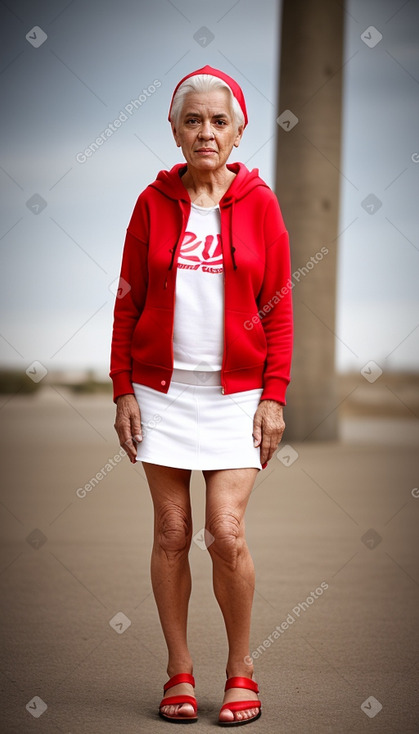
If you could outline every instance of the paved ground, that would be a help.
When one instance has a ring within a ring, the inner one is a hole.
[[[0,665],[2,734],[128,734],[169,732],[170,725],[157,719],[156,712],[166,674],[165,650],[149,581],[152,510],[142,469],[118,460],[118,445],[113,430],[113,407],[108,398],[78,398],[50,387],[38,396],[5,400],[1,411],[3,488],[1,497],[2,547],[0,566],[1,621],[3,648]],[[344,444],[297,444],[283,452],[285,464],[275,458],[260,475],[247,512],[247,533],[257,572],[251,645],[263,704],[263,718],[245,730],[265,734],[419,733],[417,617],[419,571],[417,548],[419,513],[418,483],[417,422],[413,421],[344,423]],[[194,582],[190,613],[190,643],[195,662],[200,719],[193,732],[214,731],[224,683],[225,639],[221,616],[212,592],[210,559],[195,542],[190,551]],[[203,526],[203,483],[198,472],[191,483],[196,532]],[[101,478],[83,498],[75,494],[102,470]]]

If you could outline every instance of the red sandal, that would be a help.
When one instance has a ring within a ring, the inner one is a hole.
[[[260,718],[261,714],[261,702],[258,700],[242,700],[244,701],[231,702],[224,704],[220,710],[220,714],[223,710],[228,709],[233,712],[246,710],[252,708],[258,708],[259,710],[255,716],[247,719],[230,721],[218,721],[219,726],[236,726],[248,724]],[[226,691],[232,688],[242,688],[251,690],[258,694],[259,691],[257,683],[251,679],[246,677],[236,676],[228,679],[224,690]]]
[[[187,716],[189,717],[178,715],[174,716],[170,716],[161,711],[161,706],[172,705],[179,705],[187,703],[192,705],[195,714],[197,714],[197,702],[195,697],[185,694],[180,694],[176,696],[163,697],[159,707],[159,715],[164,719],[171,722],[184,724],[197,722],[197,716]],[[193,675],[184,673],[186,674],[178,674],[172,677],[164,686],[164,693],[172,687],[181,683],[188,683],[195,687],[195,681]]]

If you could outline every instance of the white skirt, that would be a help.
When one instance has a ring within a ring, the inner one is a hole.
[[[203,373],[175,369],[168,392],[163,393],[138,383],[133,383],[134,393],[140,408],[143,439],[137,446],[137,461],[191,470],[207,470],[254,467],[261,470],[260,449],[253,446],[253,420],[262,392],[262,388],[249,390],[226,395],[221,392],[220,373]]]

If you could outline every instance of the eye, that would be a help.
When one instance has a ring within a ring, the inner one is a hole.
[[[194,124],[196,124],[198,122],[197,118],[189,118],[186,122],[187,125]]]

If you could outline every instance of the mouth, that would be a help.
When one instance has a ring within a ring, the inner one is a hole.
[[[198,149],[194,152],[201,153],[215,153],[217,152],[213,149],[209,148],[202,148]]]

